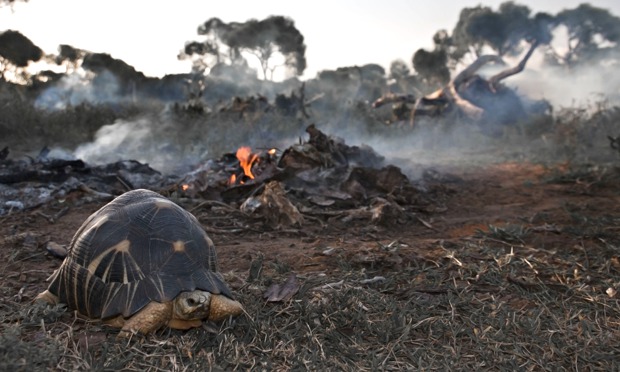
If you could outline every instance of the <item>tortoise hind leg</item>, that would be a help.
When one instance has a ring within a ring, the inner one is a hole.
[[[131,337],[134,333],[146,334],[155,331],[165,325],[171,319],[172,311],[172,302],[162,303],[152,301],[140,311],[129,318],[125,320],[124,324],[118,336],[119,338],[126,337]]]

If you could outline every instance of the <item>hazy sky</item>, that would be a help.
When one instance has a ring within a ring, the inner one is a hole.
[[[497,8],[502,1],[439,0],[429,1],[397,0],[343,0],[300,2],[288,0],[234,1],[183,0],[179,1],[63,0],[31,0],[11,7],[0,8],[0,30],[11,29],[20,31],[48,53],[56,53],[59,44],[66,44],[96,52],[104,52],[121,59],[150,76],[161,76],[167,73],[181,73],[190,71],[189,61],[178,61],[177,55],[187,41],[198,40],[197,27],[211,17],[218,17],[225,22],[243,22],[252,18],[263,19],[271,15],[289,16],[304,36],[307,47],[306,57],[308,66],[304,77],[312,78],[319,70],[377,62],[387,68],[392,60],[401,59],[409,63],[414,52],[421,47],[432,47],[432,35],[441,28],[452,30],[462,8],[482,4]],[[575,7],[585,1],[571,0],[523,0],[516,3],[527,5],[535,12],[542,11],[555,13],[562,9]],[[611,10],[613,14],[620,15],[620,0],[594,0],[590,4]]]

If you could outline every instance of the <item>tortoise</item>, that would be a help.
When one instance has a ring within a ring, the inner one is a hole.
[[[76,232],[70,244],[67,256],[58,270],[51,276],[49,287],[35,298],[51,304],[63,303],[87,318],[100,319],[111,326],[122,328],[119,336],[129,336],[134,333],[147,334],[165,326],[176,329],[187,329],[200,326],[203,320],[218,321],[241,313],[243,309],[240,303],[235,301],[221,274],[217,270],[215,247],[198,221],[193,215],[163,196],[143,188],[124,193],[91,215]]]

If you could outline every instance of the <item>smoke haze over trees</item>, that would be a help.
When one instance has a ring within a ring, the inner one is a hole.
[[[273,71],[279,67],[284,67],[297,76],[302,75],[306,66],[304,37],[294,25],[294,21],[286,17],[278,16],[272,16],[260,21],[253,19],[243,23],[234,22],[226,23],[218,18],[211,18],[198,27],[198,34],[206,38],[203,42],[193,41],[187,43],[179,58],[189,58],[197,55],[201,58],[194,59],[196,68],[201,71],[223,64],[246,67],[247,65],[243,52],[254,55],[260,62],[262,76],[266,79],[273,76]],[[274,64],[273,60],[276,54],[281,54],[285,59],[279,64]]]
[[[606,10],[587,4],[562,11],[557,14],[533,13],[529,7],[510,1],[501,4],[497,9],[482,5],[462,9],[457,23],[451,31],[438,30],[433,38],[434,48],[430,50],[420,48],[413,54],[409,64],[395,60],[389,75],[402,88],[422,93],[431,91],[446,83],[466,61],[489,53],[504,57],[515,57],[524,52],[533,41],[543,45],[539,48],[547,65],[570,68],[604,61],[608,66],[618,63],[618,39],[620,35],[620,19]],[[192,59],[194,71],[202,74],[235,76],[245,78],[258,75],[270,81],[277,69],[286,69],[285,77],[301,76],[307,65],[304,38],[292,19],[281,16],[271,16],[262,20],[251,19],[245,22],[226,22],[214,16],[198,26],[197,32],[202,40],[188,41],[179,55],[179,59]],[[124,84],[140,84],[146,78],[124,62],[101,53],[93,53],[64,44],[59,46],[56,63],[64,65],[68,72],[81,67],[97,73],[106,68]],[[24,68],[31,61],[42,59],[42,51],[25,36],[16,31],[9,30],[3,33],[0,49],[4,70],[10,66]],[[252,59],[259,62],[260,70],[257,74],[247,63]],[[321,75],[325,78],[327,71]]]
[[[620,18],[611,14],[605,10],[587,4],[583,4],[574,9],[568,9],[561,12],[555,17],[555,27],[564,27],[567,34],[564,53],[554,50],[550,50],[550,58],[555,58],[557,63],[571,67],[581,64],[605,61],[617,63],[618,59],[620,35]]]
[[[275,15],[262,20],[252,19],[242,22],[229,22],[213,16],[198,26],[196,39],[187,42],[177,57],[193,61],[193,68],[185,74],[167,75],[161,78],[148,77],[127,63],[106,53],[90,51],[62,43],[54,55],[46,55],[23,34],[10,30],[0,34],[0,49],[3,71],[0,93],[19,92],[20,102],[35,102],[37,108],[47,110],[69,109],[82,105],[103,104],[122,119],[127,106],[142,104],[165,106],[165,117],[179,112],[206,127],[217,116],[268,124],[265,114],[287,113],[286,135],[294,136],[306,119],[343,131],[353,128],[360,132],[389,131],[387,124],[405,120],[410,117],[406,102],[395,103],[391,109],[373,111],[369,104],[385,94],[402,94],[405,100],[423,97],[445,86],[478,57],[491,55],[495,69],[513,67],[533,45],[537,47],[525,71],[502,82],[514,90],[512,100],[522,99],[524,107],[544,111],[549,106],[538,104],[542,98],[556,108],[592,99],[592,93],[602,93],[612,105],[620,102],[616,77],[604,79],[602,71],[616,71],[619,61],[620,18],[606,10],[586,4],[554,14],[534,13],[529,7],[513,2],[506,2],[495,8],[481,5],[462,9],[458,20],[451,30],[436,30],[431,49],[417,48],[403,41],[403,48],[411,48],[409,60],[394,60],[389,67],[370,62],[359,66],[344,66],[331,70],[324,70],[302,83],[299,78],[307,67],[305,38],[292,19]],[[35,60],[57,64],[53,68],[29,74],[29,68]],[[274,140],[270,130],[264,129],[243,140],[253,141]],[[157,125],[159,119],[139,121],[144,133],[149,125]],[[22,121],[17,119],[0,131],[9,132]],[[273,81],[274,74],[285,71],[286,81]],[[156,129],[168,133],[174,126],[167,122]],[[131,119],[120,123],[113,128],[131,125]],[[14,85],[16,75],[21,75],[20,85]],[[492,74],[481,68],[480,74]]]

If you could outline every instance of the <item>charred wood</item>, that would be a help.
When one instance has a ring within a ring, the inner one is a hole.
[[[488,79],[488,82],[492,89],[496,89],[499,82],[504,79],[519,73],[523,71],[529,59],[539,44],[540,43],[534,41],[526,54],[518,64],[512,68],[506,69]]]
[[[6,146],[1,150],[0,151],[0,161],[5,160],[8,156],[10,152],[8,146]]]
[[[401,95],[389,94],[379,98],[371,105],[376,108],[389,103],[395,103],[393,107],[393,116],[398,120],[403,120],[405,109],[400,106],[413,104],[409,117],[410,125],[413,126],[416,116],[437,116],[458,113],[468,120],[481,124],[486,133],[491,134],[495,131],[492,126],[499,124],[513,124],[525,118],[530,114],[515,91],[501,84],[504,79],[522,72],[531,56],[540,43],[534,41],[527,52],[516,66],[504,69],[487,80],[476,73],[483,67],[490,63],[505,64],[499,56],[493,55],[483,55],[462,71],[444,87],[423,97],[414,100],[411,95]]]

